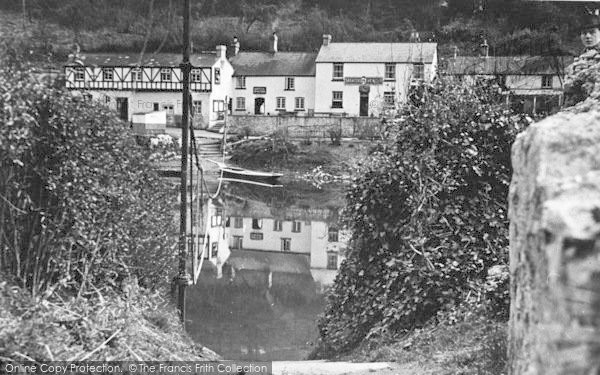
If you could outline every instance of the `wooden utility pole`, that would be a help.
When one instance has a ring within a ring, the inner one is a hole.
[[[183,31],[183,60],[180,66],[182,77],[182,124],[181,172],[180,183],[180,221],[179,246],[179,264],[178,287],[178,305],[181,319],[185,326],[185,289],[188,284],[189,279],[186,268],[186,263],[187,253],[186,249],[187,237],[187,172],[188,150],[189,114],[189,105],[190,95],[189,88],[190,86],[189,77],[191,69],[190,56],[190,15],[191,11],[190,0],[184,0],[183,15],[184,24]]]

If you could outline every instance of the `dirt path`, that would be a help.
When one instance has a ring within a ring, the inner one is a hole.
[[[414,363],[404,364],[399,364],[391,362],[376,362],[364,363],[342,362],[314,361],[275,361],[273,364],[273,375],[371,375],[375,374],[390,375],[416,375],[422,372],[418,365]]]

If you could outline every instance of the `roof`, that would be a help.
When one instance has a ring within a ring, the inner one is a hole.
[[[177,67],[182,61],[182,54],[161,53],[157,54],[145,54],[140,65],[138,53],[90,53],[81,56],[81,60],[85,66],[105,66],[109,67],[124,66],[142,66],[165,67]],[[200,67],[212,67],[218,59],[215,53],[192,54],[190,60],[193,66]]]
[[[322,46],[316,60],[317,63],[329,63],[336,62],[347,63],[387,63],[432,63],[436,55],[437,47],[437,43],[331,43],[327,46]]]
[[[553,74],[562,73],[566,67],[573,62],[573,56],[493,56],[487,57],[465,56],[458,57],[449,59],[444,73],[450,75],[504,75],[509,74],[514,75]]]
[[[315,76],[315,65],[316,53],[298,52],[279,52],[275,53],[259,52],[240,52],[236,55],[231,57],[230,61],[235,71],[234,75],[239,76]]]

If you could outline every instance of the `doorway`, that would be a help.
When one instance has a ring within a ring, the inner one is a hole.
[[[255,107],[254,105],[255,110],[254,111],[255,115],[260,115],[265,113],[265,98],[261,97],[257,97],[259,98],[255,98]]]
[[[359,114],[361,117],[364,116],[368,116],[369,114],[369,95],[370,87],[366,85],[359,86],[360,99]]]
[[[117,97],[116,99],[117,111],[119,114],[119,118],[124,121],[128,121],[129,120],[128,111],[128,99],[123,97]]]

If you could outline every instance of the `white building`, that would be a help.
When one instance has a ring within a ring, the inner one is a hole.
[[[232,92],[232,115],[287,115],[304,116],[313,112],[315,96],[315,63],[316,53],[294,52],[238,52],[231,57],[231,63],[234,69]]]
[[[316,59],[315,114],[350,116],[379,116],[384,110],[396,108],[397,104],[406,101],[410,86],[422,81],[429,82],[435,77],[437,66],[437,43],[332,43],[330,35],[323,35],[323,43]]]
[[[346,245],[340,237],[338,229],[329,226],[324,221],[307,221],[281,220],[273,217],[265,218],[252,218],[236,216],[229,218],[228,235],[231,250],[255,250],[260,251],[303,254],[310,256],[310,269],[337,270],[341,261],[341,254]]]
[[[180,54],[148,54],[139,62],[139,56],[133,54],[107,53],[103,54],[88,54],[76,59],[65,66],[66,88],[81,91],[92,98],[100,101],[117,111],[122,120],[132,121],[132,114],[166,110],[169,124],[180,123],[182,111],[182,76],[180,66],[182,59]],[[193,54],[190,59],[192,66],[190,77],[190,85],[194,110],[194,124],[201,127],[208,127],[223,121],[227,109],[233,69],[226,57],[226,46],[217,46],[215,53]]]
[[[562,105],[565,69],[574,59],[569,56],[487,56],[484,52],[484,56],[460,56],[449,59],[444,74],[452,76],[469,83],[473,83],[478,79],[495,79],[503,88],[507,103],[511,104],[516,111],[525,113],[552,112]]]

